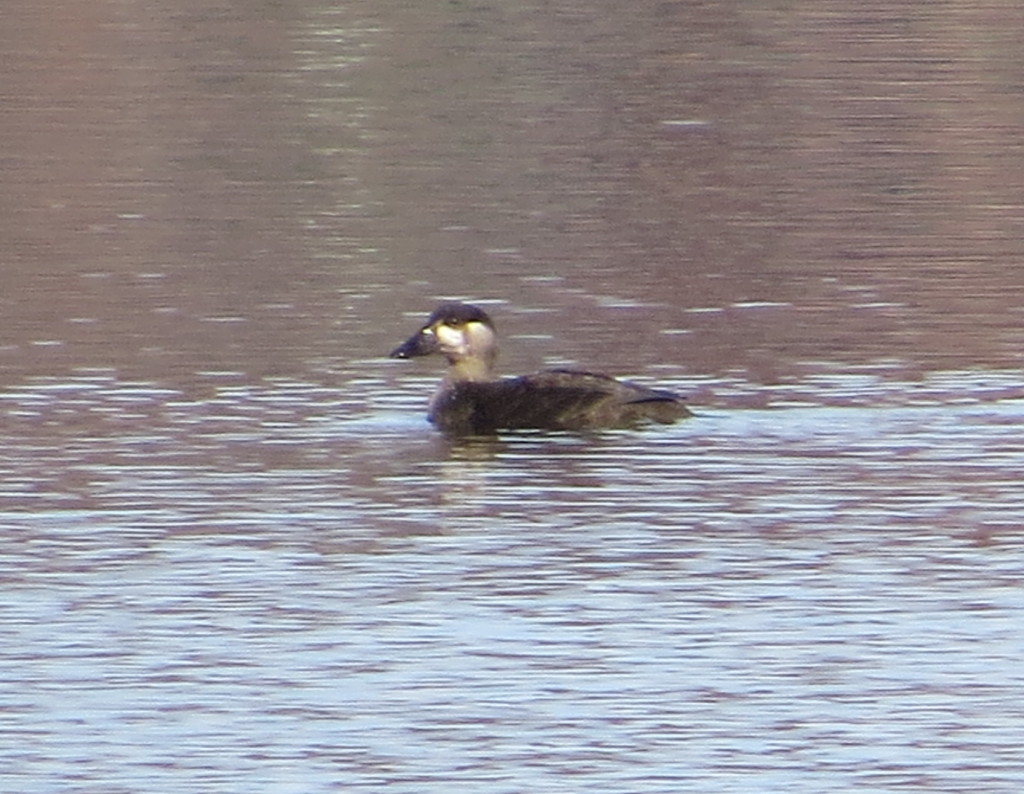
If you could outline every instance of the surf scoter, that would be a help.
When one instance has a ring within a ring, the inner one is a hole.
[[[494,371],[497,354],[497,340],[494,323],[480,307],[458,302],[447,302],[438,307],[416,333],[390,353],[390,357],[405,359],[438,353],[447,359],[449,367],[440,387],[431,400],[428,417],[442,432],[453,435],[485,435],[511,429],[580,430],[633,427],[646,422],[670,423],[691,415],[678,396],[670,392],[615,379],[606,375],[566,369],[553,369],[514,378],[498,378]]]

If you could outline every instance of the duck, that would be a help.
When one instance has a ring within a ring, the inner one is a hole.
[[[650,422],[668,424],[692,415],[679,396],[669,391],[651,388],[599,373],[569,369],[549,369],[527,375],[500,378],[496,373],[498,337],[492,318],[478,306],[460,302],[446,302],[437,307],[418,331],[389,353],[391,358],[407,359],[438,354],[447,359],[448,367],[440,386],[429,402],[428,419],[444,434],[457,436],[492,435],[509,430],[580,431],[633,428]]]

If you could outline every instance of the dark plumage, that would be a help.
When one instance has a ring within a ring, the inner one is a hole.
[[[489,434],[506,429],[580,430],[631,427],[647,421],[671,423],[690,414],[679,398],[667,391],[653,389],[600,374],[564,369],[547,370],[521,377],[498,379],[494,374],[497,346],[494,325],[486,313],[478,307],[461,303],[445,303],[433,312],[421,329],[389,354],[396,358],[410,358],[438,353],[446,357],[450,368],[430,404],[429,418],[440,430],[453,435]]]

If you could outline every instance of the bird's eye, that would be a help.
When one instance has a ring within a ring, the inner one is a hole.
[[[460,327],[464,324],[463,320],[456,318],[451,318],[446,320],[445,324],[450,327],[456,328]]]

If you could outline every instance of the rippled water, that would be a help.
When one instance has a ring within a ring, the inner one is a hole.
[[[1021,223],[1020,57],[1013,9],[998,0],[899,7],[879,2],[402,4],[183,0],[153,5],[10,2],[0,32],[6,67],[0,243],[5,279],[0,298],[0,629],[0,790],[23,792],[513,792],[1020,791],[1024,785],[1024,544]],[[479,299],[498,320],[506,371],[581,363],[686,394],[694,419],[641,432],[514,435],[446,441],[423,418],[438,367],[381,358],[444,296]]]
[[[20,791],[162,791],[232,791],[435,790],[455,780],[471,790],[625,791],[839,789],[1013,790],[1022,770],[1015,748],[1023,721],[1021,538],[1024,399],[998,397],[1013,379],[950,373],[963,394],[950,401],[941,378],[867,404],[829,407],[788,396],[769,409],[710,408],[673,429],[592,436],[530,434],[453,443],[434,435],[412,404],[344,413],[334,390],[296,382],[222,386],[202,399],[96,374],[72,382],[41,383],[5,396],[3,515],[5,782]]]

